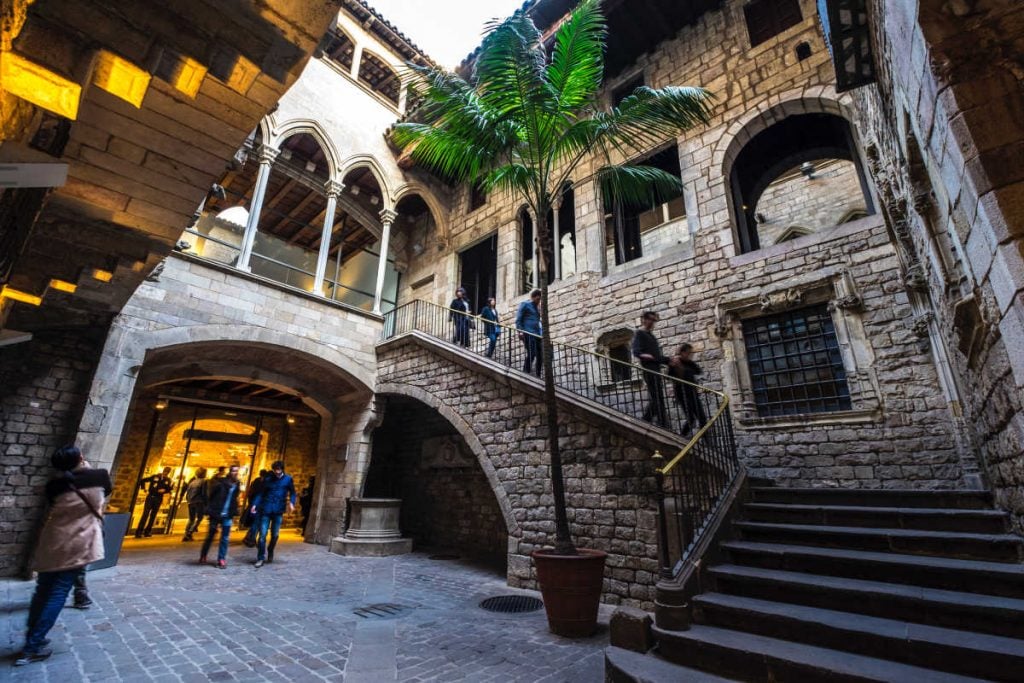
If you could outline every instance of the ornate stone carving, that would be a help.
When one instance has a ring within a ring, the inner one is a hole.
[[[918,338],[924,339],[929,336],[929,325],[934,318],[934,314],[930,310],[915,317],[911,325],[911,329]]]
[[[716,336],[722,339],[730,337],[735,318],[733,314],[727,311],[723,311],[720,305],[716,305],[715,310],[715,325],[714,332]]]
[[[928,287],[928,280],[924,265],[920,263],[916,263],[904,269],[903,277],[905,288],[916,291],[927,291]]]
[[[803,294],[799,289],[793,288],[777,292],[762,292],[759,296],[759,301],[762,312],[774,312],[788,309],[800,305],[803,298]]]
[[[860,308],[862,304],[862,299],[851,274],[847,271],[843,271],[842,274],[833,281],[833,287],[834,297],[829,303],[829,310],[848,310]]]

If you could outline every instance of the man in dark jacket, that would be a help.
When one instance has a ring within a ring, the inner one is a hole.
[[[209,529],[201,550],[200,564],[207,564],[207,555],[218,529],[220,529],[220,540],[218,550],[217,566],[222,569],[226,568],[226,560],[233,518],[238,514],[238,500],[240,492],[240,487],[238,477],[239,465],[231,465],[226,477],[212,479],[207,509],[207,514],[209,518]]]
[[[275,545],[278,540],[283,515],[287,506],[288,513],[294,511],[297,495],[292,477],[284,472],[284,462],[279,460],[274,462],[271,467],[271,474],[265,479],[262,491],[255,497],[251,511],[260,516],[256,568],[262,567],[264,562],[273,563]],[[268,527],[271,533],[269,549],[266,542]]]
[[[534,289],[530,294],[530,299],[521,303],[518,309],[515,324],[525,348],[525,357],[523,371],[541,377],[543,361],[541,338],[542,328],[540,307],[542,298],[542,293],[540,289]]]
[[[173,490],[173,486],[170,476],[172,469],[168,467],[164,467],[161,473],[153,475],[142,480],[139,485],[147,490],[143,514],[135,533],[135,537],[139,538],[143,536],[150,537],[155,520],[163,501],[164,495]]]
[[[194,534],[198,529],[206,510],[208,502],[207,497],[207,483],[206,476],[208,471],[204,468],[199,468],[186,487],[185,498],[188,508],[189,518],[182,541],[191,541]]]
[[[669,359],[662,354],[659,343],[653,333],[654,326],[659,320],[659,315],[651,310],[643,313],[641,326],[635,331],[632,343],[632,355],[639,360],[642,367],[647,371],[644,375],[649,397],[649,402],[643,414],[643,419],[648,422],[653,422],[664,428],[668,428],[668,417],[665,402],[664,384],[660,375],[662,366],[669,363]]]
[[[694,425],[699,429],[708,421],[706,415],[697,386],[699,377],[703,372],[699,365],[692,360],[693,346],[688,343],[683,343],[680,348],[677,355],[672,359],[669,370],[669,374],[681,381],[675,381],[675,399],[682,409],[685,419],[682,429],[682,434],[688,437]]]

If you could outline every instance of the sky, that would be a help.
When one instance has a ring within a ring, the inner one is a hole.
[[[523,4],[523,0],[368,0],[369,4],[373,7],[437,63],[445,67],[454,68],[479,44],[485,24],[491,19],[506,17]]]

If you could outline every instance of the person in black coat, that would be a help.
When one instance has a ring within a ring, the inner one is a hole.
[[[697,388],[698,378],[703,372],[699,365],[692,360],[693,347],[689,343],[685,343],[680,346],[676,356],[672,358],[669,369],[669,374],[678,381],[673,381],[675,397],[682,410],[685,421],[682,428],[682,434],[687,437],[695,424],[699,430],[707,421],[707,416]]]
[[[173,485],[170,475],[173,470],[169,467],[164,467],[161,473],[156,474],[141,480],[140,487],[145,489],[147,493],[145,500],[143,513],[135,533],[136,538],[152,536],[152,529],[165,495],[173,490]]]
[[[632,355],[639,360],[642,367],[646,370],[644,377],[648,391],[649,401],[643,413],[643,419],[648,422],[652,422],[664,428],[669,428],[666,406],[664,384],[660,373],[663,366],[669,363],[669,359],[662,354],[659,343],[653,333],[653,328],[659,320],[658,314],[652,311],[643,312],[641,326],[635,331],[631,348]]]
[[[469,331],[473,327],[470,306],[465,297],[466,291],[460,286],[456,291],[456,298],[451,302],[449,318],[453,324],[454,330],[454,343],[469,349],[470,343],[470,338]]]
[[[239,470],[239,465],[232,465],[228,470],[227,476],[211,481],[210,494],[208,500],[207,514],[209,518],[209,529],[201,550],[199,564],[206,564],[208,552],[218,529],[220,529],[220,540],[218,550],[217,566],[222,569],[226,567],[226,560],[233,517],[237,516],[239,508],[238,503],[241,486],[238,478]]]

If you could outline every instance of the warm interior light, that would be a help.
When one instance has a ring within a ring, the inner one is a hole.
[[[286,420],[288,424],[294,424],[296,420],[294,416],[290,414],[286,415]]]
[[[198,93],[203,79],[207,72],[207,67],[192,58],[182,57],[179,62],[177,68],[172,84],[176,89],[194,99]]]
[[[229,87],[243,95],[247,93],[249,89],[255,81],[260,72],[259,67],[251,61],[239,54],[227,82]]]
[[[92,277],[97,280],[103,282],[110,282],[113,278],[113,274],[112,272],[100,269],[94,269],[92,272]]]
[[[66,281],[58,279],[51,279],[49,283],[49,288],[70,293],[75,293],[77,286],[76,284]]]
[[[81,93],[80,85],[61,76],[40,65],[12,52],[0,52],[0,81],[2,89],[52,112],[72,120],[76,119]]]
[[[154,408],[160,412],[168,407],[169,403],[166,399],[160,399],[155,403]]]
[[[152,75],[128,61],[106,50],[101,50],[97,62],[93,77],[93,83],[102,89],[128,102],[140,109]]]
[[[16,289],[12,288],[8,285],[4,285],[0,290],[0,300],[9,299],[36,306],[42,305],[42,297],[35,295]]]

